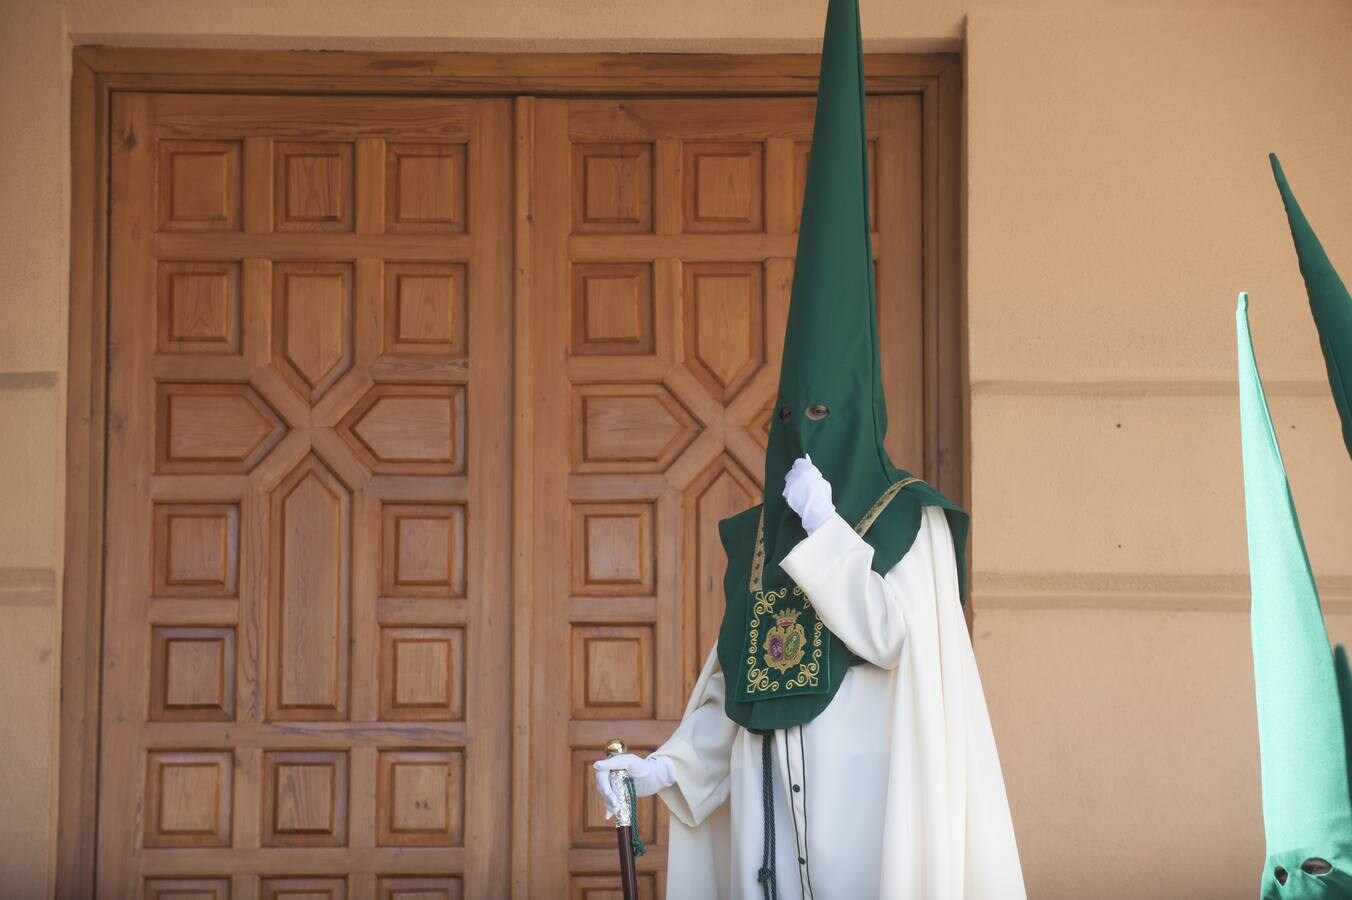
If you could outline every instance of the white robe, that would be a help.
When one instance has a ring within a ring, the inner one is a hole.
[[[864,661],[850,669],[833,701],[815,720],[773,735],[777,887],[780,900],[860,900],[873,897],[903,900],[1023,900],[1025,893],[1001,770],[960,602],[953,542],[942,509],[927,508],[913,548],[883,577],[871,571],[872,549],[837,515],[800,543],[780,565],[806,593],[826,627]],[[724,712],[725,681],[715,653],[710,653],[676,732],[655,753],[671,760],[677,783],[660,794],[671,813],[667,900],[758,900],[764,831],[760,737],[731,722]]]

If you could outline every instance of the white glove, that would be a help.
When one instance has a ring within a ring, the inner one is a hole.
[[[805,530],[811,534],[832,517],[835,511],[832,501],[832,491],[829,483],[811,461],[810,456],[806,455],[794,462],[786,477],[783,495],[791,509],[800,516]]]
[[[606,819],[612,818],[619,809],[619,800],[612,787],[609,775],[612,770],[626,769],[633,783],[637,797],[650,796],[674,784],[676,780],[674,767],[668,758],[660,756],[639,757],[633,754],[622,754],[596,761],[594,765],[596,785],[606,807]]]

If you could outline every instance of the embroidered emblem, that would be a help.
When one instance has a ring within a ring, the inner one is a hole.
[[[828,652],[831,637],[802,589],[798,586],[764,589],[763,582],[767,555],[764,544],[765,524],[762,510],[753,547],[748,588],[751,602],[743,646],[741,687],[737,690],[739,700],[752,701],[771,697],[826,692],[829,681]],[[865,534],[893,499],[905,488],[921,480],[911,477],[891,485],[855,526],[856,534]]]
[[[765,664],[781,672],[785,672],[799,663],[805,654],[806,634],[802,625],[797,623],[802,611],[790,609],[776,618],[776,625],[767,631],[765,641]]]
[[[820,688],[826,636],[824,626],[814,613],[803,591],[796,586],[791,589],[785,588],[757,592],[753,597],[752,615],[748,630],[749,646],[746,661],[745,691],[748,695],[805,692]],[[762,632],[762,624],[767,619],[776,623]],[[800,619],[810,623],[811,633],[810,637]]]

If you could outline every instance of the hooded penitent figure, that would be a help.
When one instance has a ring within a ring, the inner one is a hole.
[[[667,883],[668,898],[886,898],[1016,900],[1024,891],[1004,785],[962,609],[967,515],[939,493],[891,463],[883,444],[886,429],[869,235],[864,90],[858,0],[829,0],[815,122],[778,393],[766,455],[763,503],[720,523],[728,561],[723,624],[674,735],[645,760],[630,756],[597,764],[628,767],[639,793],[658,793],[672,814]]]
[[[1262,900],[1352,899],[1352,798],[1349,793],[1348,718],[1352,686],[1342,648],[1332,652],[1281,455],[1257,367],[1247,317],[1247,295],[1241,294],[1237,315],[1242,442],[1252,599],[1251,623],[1259,727],[1263,807],[1267,849],[1260,890]],[[1285,204],[1346,438],[1352,438],[1345,379],[1352,375],[1352,302],[1295,200],[1274,155],[1272,165]]]

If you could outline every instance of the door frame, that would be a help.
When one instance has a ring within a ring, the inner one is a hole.
[[[120,91],[242,93],[473,95],[516,97],[514,258],[530,259],[533,96],[809,95],[815,93],[819,64],[817,54],[747,54],[389,53],[116,48],[84,46],[73,49],[72,85],[70,267],[65,545],[62,600],[56,871],[55,895],[74,900],[95,896],[105,517],[108,247],[108,114],[112,93]],[[924,127],[924,311],[926,358],[926,457],[936,486],[963,502],[966,498],[967,398],[961,213],[962,65],[959,54],[868,54],[867,88],[870,92],[921,95]],[[514,646],[529,645],[532,602],[530,546],[519,538],[529,532],[533,499],[530,475],[518,465],[513,474],[512,630]],[[530,776],[529,652],[513,659],[512,783],[527,784]],[[514,383],[513,457],[530,460],[533,437],[529,415],[529,369]],[[520,315],[534,296],[528,267],[516,267],[514,355],[529,359],[531,316]],[[527,897],[530,854],[526,841],[512,841],[513,897]],[[512,835],[528,834],[528,790],[512,801]]]

